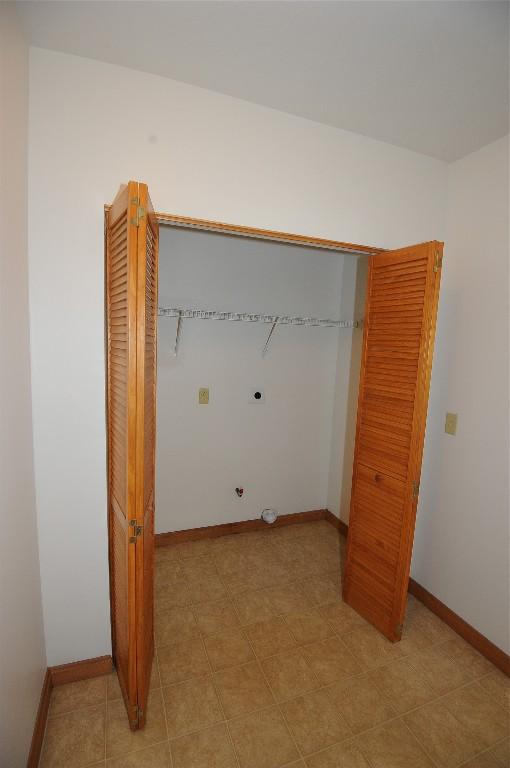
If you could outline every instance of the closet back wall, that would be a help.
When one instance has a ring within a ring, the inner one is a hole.
[[[360,136],[171,80],[92,60],[39,49],[31,49],[30,96],[29,223],[30,299],[35,468],[41,572],[48,664],[56,664],[110,653],[110,636],[106,514],[104,351],[104,263],[103,204],[112,200],[120,183],[132,178],[147,182],[157,210],[386,247],[395,247],[444,236],[445,163]]]
[[[265,506],[276,508],[281,515],[325,507],[326,502],[338,333],[351,334],[350,329],[278,326],[264,359],[261,353],[272,325],[260,323],[184,320],[178,357],[172,356],[177,320],[163,317],[159,321],[156,531],[169,531],[256,518]],[[243,238],[164,227],[160,231],[159,303],[163,306],[274,314],[352,319],[352,315],[343,315],[340,304],[343,254]],[[210,387],[210,405],[198,405],[198,387]],[[263,389],[265,402],[253,402],[252,389]],[[242,500],[235,493],[236,485],[246,489]]]

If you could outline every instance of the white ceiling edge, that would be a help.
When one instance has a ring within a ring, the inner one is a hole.
[[[72,54],[168,78],[356,134],[448,162],[452,162],[508,134],[508,1],[485,0],[466,3],[443,0],[337,2],[333,1],[237,2],[163,2],[159,0],[100,2],[39,0],[18,3],[31,45]]]

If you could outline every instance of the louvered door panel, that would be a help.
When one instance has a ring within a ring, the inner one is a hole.
[[[131,728],[144,727],[148,691],[154,647],[153,595],[154,502],[156,350],[158,225],[151,206],[146,185],[131,181],[119,194],[108,212],[106,238],[107,373],[108,443],[108,489],[110,580],[113,654]]]
[[[134,463],[136,372],[136,303],[132,298],[136,296],[137,228],[132,223],[135,207],[132,202],[137,193],[137,185],[131,183],[122,189],[108,212],[106,238],[107,373],[108,457],[108,499],[112,641],[115,665],[131,725],[135,728],[137,720],[136,646],[134,612],[135,608],[135,554],[129,543],[135,491]]]
[[[434,242],[371,257],[368,280],[363,353],[361,370],[348,544],[344,581],[344,599],[392,640],[400,639],[407,590],[416,508],[415,488],[420,476],[438,297],[442,244]]]

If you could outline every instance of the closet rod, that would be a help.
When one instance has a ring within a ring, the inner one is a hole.
[[[283,316],[230,312],[223,312],[193,309],[185,309],[158,307],[158,316],[163,317],[173,317],[185,319],[222,320],[248,322],[260,322],[281,325],[317,326],[326,327],[355,328],[359,326],[359,321],[347,321],[306,317]]]

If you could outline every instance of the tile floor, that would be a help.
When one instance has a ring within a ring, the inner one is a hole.
[[[501,768],[510,766],[509,729],[510,681],[418,602],[410,597],[403,641],[392,645],[340,600],[340,569],[345,542],[327,522],[320,522],[161,548],[156,551],[156,650],[146,729],[133,734],[128,726],[116,676],[97,678],[54,688],[40,768],[284,768]]]

